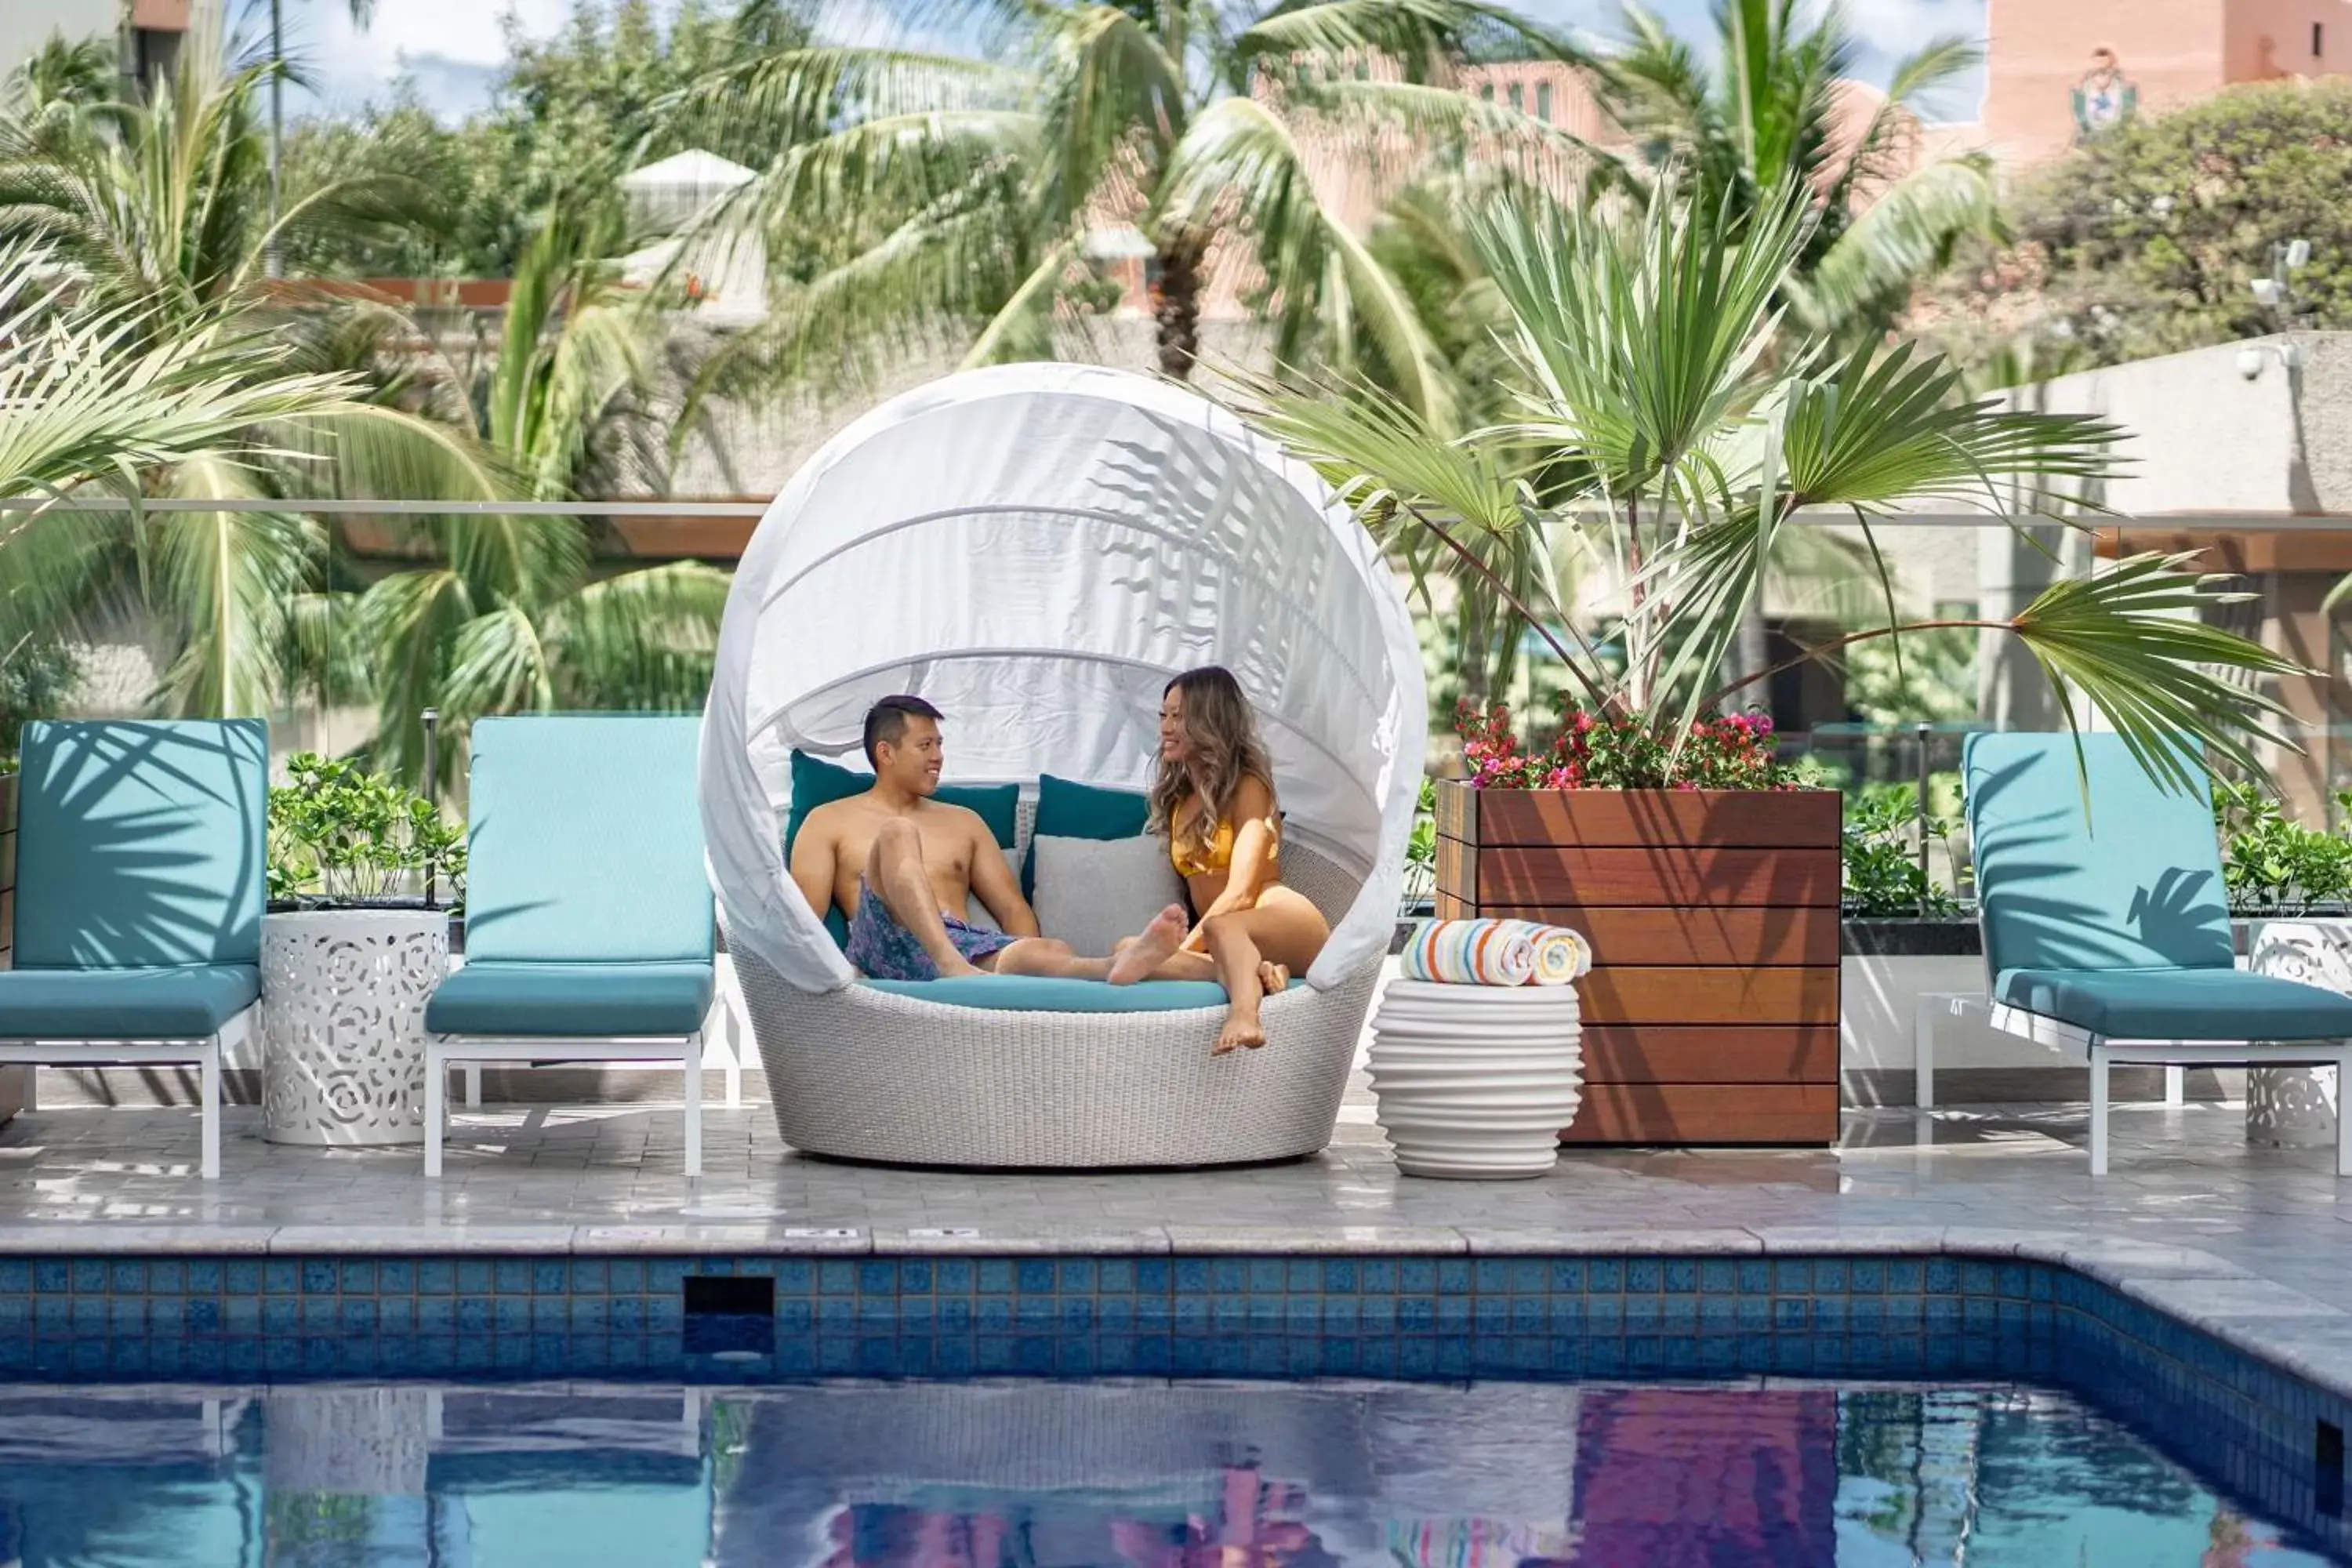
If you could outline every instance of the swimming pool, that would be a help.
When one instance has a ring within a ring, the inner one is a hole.
[[[2332,1562],[2319,1542],[2255,1510],[2070,1395],[2010,1384],[1922,1387],[1804,1382],[1716,1385],[1478,1384],[1473,1385],[870,1382],[780,1388],[331,1386],[27,1390],[0,1394],[0,1559],[27,1564],[625,1565],[906,1564],[908,1568],[1171,1568],[1340,1563],[1419,1565],[1840,1564],[2302,1564]]]
[[[731,1527],[718,1562],[1021,1563],[971,1520],[1096,1542],[1054,1562],[1225,1563],[1187,1534],[1211,1488],[1255,1473],[1288,1552],[1246,1562],[1401,1561],[1363,1544],[1402,1531],[1406,1563],[1909,1563],[1939,1529],[2017,1544],[2014,1558],[1970,1547],[1969,1562],[2347,1562],[2343,1438],[2352,1401],[2061,1263],[2006,1255],[811,1256],[610,1250],[505,1256],[0,1257],[0,1492],[24,1562],[694,1562]],[[1518,1495],[1504,1484],[1549,1466],[1551,1490]]]

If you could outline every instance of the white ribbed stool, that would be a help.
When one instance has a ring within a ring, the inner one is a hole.
[[[1560,1132],[1570,1125],[1580,1103],[1581,1062],[1579,1002],[1574,986],[1486,987],[1402,980],[1390,983],[1373,1019],[1370,1066],[1381,1124],[1404,1173],[1453,1179],[1512,1179],[1541,1176],[1553,1168]]]

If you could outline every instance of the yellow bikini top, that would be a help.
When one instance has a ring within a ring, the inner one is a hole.
[[[1236,833],[1234,825],[1230,821],[1220,821],[1204,853],[1196,859],[1188,859],[1183,851],[1175,842],[1171,831],[1170,854],[1171,864],[1180,876],[1185,879],[1228,870],[1231,866]],[[1278,863],[1280,841],[1276,838],[1271,858]]]

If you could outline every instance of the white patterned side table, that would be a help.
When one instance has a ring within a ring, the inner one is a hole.
[[[2245,1130],[2248,1143],[2278,1147],[2324,1147],[2335,1142],[2339,1095],[2338,1069],[2332,1068],[2253,1068],[2247,1072]],[[2252,971],[2352,995],[2352,921],[2332,919],[2262,921],[2250,933],[2247,967]]]
[[[1460,1180],[1541,1177],[1555,1166],[1560,1132],[1570,1126],[1580,1104],[1581,1064],[1580,1001],[1574,986],[1490,987],[1397,980],[1390,982],[1373,1017],[1370,1068],[1378,1106],[1377,1120],[1390,1138],[1401,1173]]]
[[[426,1004],[449,965],[446,910],[359,910],[272,913],[264,917],[261,952],[263,998],[263,1101],[267,1137],[270,1142],[337,1146],[417,1144],[424,1140],[424,1014]]]

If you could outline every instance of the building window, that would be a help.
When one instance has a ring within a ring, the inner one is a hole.
[[[1492,103],[1496,98],[1495,85],[1491,81],[1486,83],[1482,87],[1480,96],[1485,102]]]
[[[2311,26],[2311,54],[2315,58],[2322,58],[2324,54],[2324,23],[2315,21]]]
[[[1548,123],[1551,121],[1553,110],[1553,89],[1551,83],[1538,83],[1537,89],[1537,117],[1541,121]]]
[[[1524,107],[1522,84],[1513,83],[1508,88],[1508,106],[1515,110],[1521,110]]]

